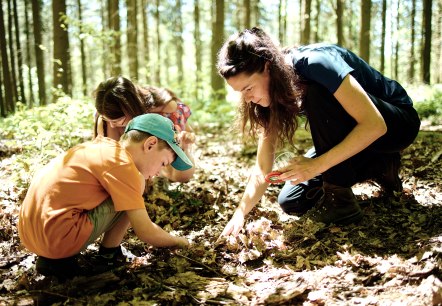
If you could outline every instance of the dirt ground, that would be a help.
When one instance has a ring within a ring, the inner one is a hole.
[[[123,244],[126,250],[136,256],[127,266],[91,277],[78,277],[64,283],[35,273],[35,255],[28,252],[20,244],[16,226],[19,207],[27,190],[16,188],[9,177],[26,174],[9,171],[18,152],[3,150],[0,159],[0,305],[272,305],[442,305],[442,196],[441,191],[442,135],[440,131],[422,131],[413,145],[403,152],[401,175],[405,188],[404,193],[393,197],[383,197],[376,183],[368,182],[354,186],[354,191],[361,203],[365,218],[358,224],[346,226],[324,226],[283,213],[277,204],[278,186],[270,187],[265,197],[246,219],[246,226],[238,238],[215,243],[241,197],[254,156],[255,148],[243,145],[234,134],[216,125],[197,129],[199,137],[196,152],[198,168],[194,180],[186,184],[171,184],[158,179],[146,197],[147,210],[153,221],[175,234],[186,236],[192,243],[191,249],[179,251],[152,248],[139,241],[130,231]],[[297,150],[300,155],[312,145],[307,133],[299,133]],[[94,244],[82,255],[85,260],[97,250]]]

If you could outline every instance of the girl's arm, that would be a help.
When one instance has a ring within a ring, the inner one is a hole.
[[[249,179],[242,198],[231,219],[222,232],[221,236],[233,235],[234,236],[238,235],[244,224],[244,218],[257,204],[263,195],[269,184],[265,180],[265,175],[271,171],[272,169],[275,151],[276,137],[273,135],[264,136],[262,133],[259,138],[256,162],[249,177]]]

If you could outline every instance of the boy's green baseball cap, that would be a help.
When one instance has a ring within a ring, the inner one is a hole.
[[[179,146],[177,140],[177,135],[174,128],[173,122],[169,119],[163,116],[158,114],[151,113],[134,117],[128,124],[125,129],[125,133],[131,130],[136,130],[148,133],[161,139],[167,142],[169,146],[173,149],[177,156],[174,162],[171,163],[172,167],[180,171],[184,171],[189,169],[193,167],[193,164],[184,152]]]

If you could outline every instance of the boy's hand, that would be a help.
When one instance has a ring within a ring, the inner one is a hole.
[[[176,237],[177,242],[176,243],[176,247],[180,248],[182,249],[187,248],[191,245],[190,244],[186,238],[182,237]]]

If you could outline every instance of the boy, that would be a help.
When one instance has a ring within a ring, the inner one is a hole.
[[[178,170],[186,170],[193,167],[192,163],[177,143],[177,136],[170,120],[158,114],[146,114],[134,118],[127,126],[119,142],[100,136],[93,141],[75,146],[49,163],[34,177],[21,207],[18,228],[21,241],[27,249],[37,254],[36,271],[44,275],[52,275],[61,278],[70,278],[80,273],[75,257],[104,232],[98,255],[111,266],[123,257],[120,244],[130,224],[140,240],[157,247],[185,247],[189,242],[184,238],[171,235],[152,222],[147,213],[142,195],[144,188],[145,180],[157,175],[164,166],[170,165]]]

